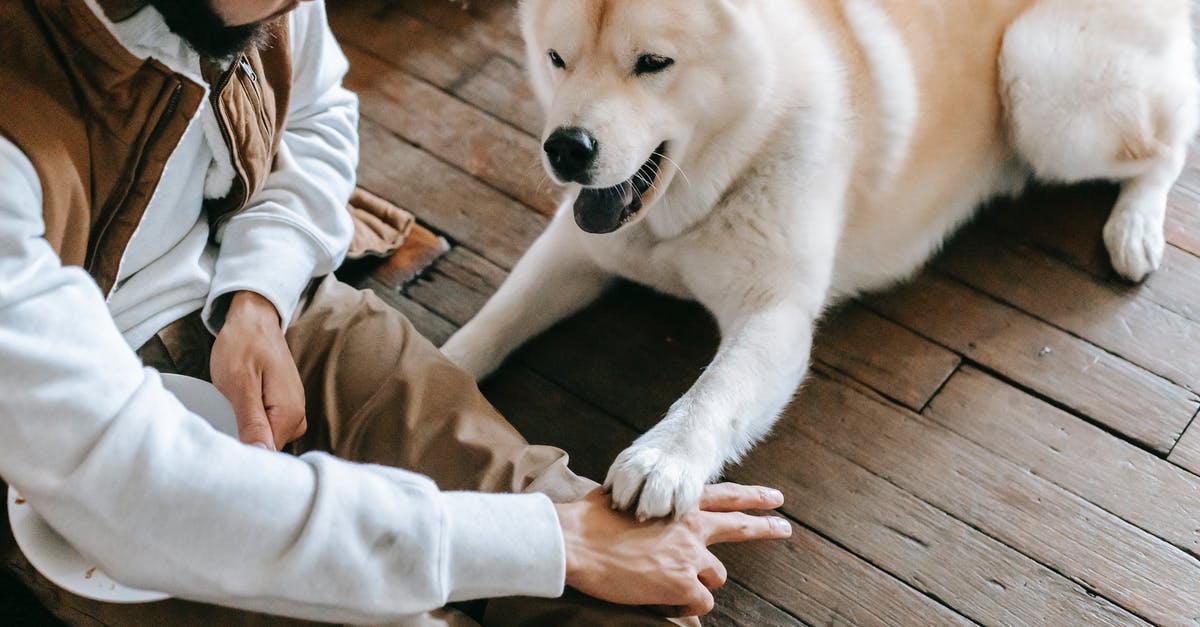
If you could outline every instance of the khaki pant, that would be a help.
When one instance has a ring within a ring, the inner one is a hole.
[[[355,290],[330,277],[314,283],[286,337],[297,364],[307,396],[308,433],[289,448],[296,453],[320,449],[350,460],[397,466],[432,477],[442,489],[499,492],[540,491],[557,501],[576,500],[596,486],[568,470],[566,453],[554,447],[531,445],[483,398],[470,376],[454,367],[396,311],[368,292]],[[4,524],[4,558],[58,616],[73,624],[156,625],[294,625],[300,622],[174,599],[157,603],[129,606],[92,602],[61,591],[35,573],[16,548]],[[562,600],[515,598],[463,604],[401,622],[406,625],[492,625],[508,627],[542,625],[666,625],[670,622],[637,608],[617,607],[570,592]],[[208,378],[208,361],[213,339],[195,314],[166,328],[138,352],[146,363],[163,371]]]

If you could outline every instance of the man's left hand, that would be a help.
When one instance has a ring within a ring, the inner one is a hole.
[[[210,362],[212,382],[230,401],[237,417],[239,438],[246,443],[277,450],[303,435],[307,428],[303,386],[296,366],[285,340],[278,313],[270,301],[255,292],[244,291],[233,294],[226,318],[213,347]]]

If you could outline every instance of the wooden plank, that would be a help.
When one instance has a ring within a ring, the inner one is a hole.
[[[1200,427],[1193,418],[1193,422],[1181,437],[1167,459],[1194,474],[1200,475]]]
[[[614,288],[596,304],[527,344],[515,357],[549,378],[641,429],[648,429],[659,421],[672,403],[688,389],[715,355],[719,332],[710,315],[698,304],[674,299],[635,285],[623,283]]]
[[[960,281],[1033,315],[1189,390],[1200,390],[1200,360],[1191,359],[1200,343],[1200,324],[1163,307],[1131,289],[1117,289],[1101,283],[1091,276],[1028,247],[999,241],[993,236],[961,238],[936,266]]]
[[[531,136],[539,138],[544,136],[544,117],[530,87],[522,66],[506,57],[493,56],[477,72],[452,91],[457,96],[521,129]]]
[[[805,527],[793,524],[793,535],[785,542],[714,546],[714,552],[743,585],[807,623],[818,625],[897,626],[916,625],[970,625],[970,621],[853,555]]]
[[[1180,184],[1173,188],[1169,197],[1165,232],[1167,241],[1195,255],[1200,255],[1200,175],[1191,170],[1189,174],[1192,178],[1189,185]]]
[[[19,625],[49,627],[66,627],[66,624],[60,621],[46,610],[20,579],[6,570],[0,573],[0,607],[4,607],[5,615],[5,621],[10,625]]]
[[[1194,555],[1200,555],[1200,531],[1195,523],[1200,506],[1200,478],[989,376],[969,366],[956,373],[926,411],[925,417],[1018,465]]]
[[[407,287],[406,293],[457,326],[462,326],[472,318],[494,292],[506,275],[505,271],[467,249],[454,248],[420,279]]]
[[[784,429],[795,429],[913,495],[1078,582],[1143,619],[1162,624],[1182,624],[1200,616],[1200,563],[1187,553],[1114,516],[1091,503],[919,415],[871,399],[844,386],[816,376],[783,421]],[[839,407],[841,411],[827,412],[829,406]]]
[[[907,287],[869,299],[869,306],[889,318],[1046,397],[1051,398],[1158,452],[1167,453],[1190,420],[1200,401],[1193,393],[1069,334],[948,279],[925,275]]]
[[[734,580],[729,580],[724,587],[714,592],[715,607],[712,613],[704,618],[703,623],[706,627],[740,627],[751,625],[758,627],[802,627],[805,623],[785,612]]]
[[[446,31],[405,13],[399,3],[388,0],[345,0],[329,3],[328,12],[331,28],[339,41],[349,43],[439,87],[448,88],[469,75],[493,53],[471,41],[447,37]]]
[[[1168,241],[1193,254],[1200,255],[1200,144],[1193,141],[1189,148],[1187,164],[1169,197],[1166,230]]]
[[[404,314],[419,332],[436,345],[443,344],[457,328],[457,327],[419,303],[403,295],[392,285],[379,282],[375,277],[368,277],[353,284],[361,289],[369,289],[373,291],[384,301]]]
[[[824,316],[814,342],[813,357],[912,409],[920,411],[961,362],[957,355],[858,305],[851,305]]]
[[[1119,186],[1110,182],[1094,182],[1075,186],[1035,186],[1017,199],[997,201],[985,210],[981,221],[990,227],[1009,234],[1023,241],[1032,242],[1096,276],[1123,283],[1113,270],[1101,235],[1119,193]],[[1169,195],[1164,231],[1168,243],[1193,255],[1200,254],[1200,172],[1200,157],[1194,155],[1188,169]]]
[[[981,624],[1126,625],[1141,621],[1066,578],[832,452],[785,424],[773,437],[749,455],[744,464],[730,473],[732,479],[746,483],[771,482],[784,491],[787,500],[784,510],[843,546],[847,546],[870,562]],[[835,415],[843,411],[840,405],[824,405],[818,410]],[[788,473],[780,474],[779,468],[788,467]]]
[[[345,82],[346,86],[359,94],[363,115],[400,137],[548,216],[552,216],[557,206],[556,187],[549,183],[542,169],[537,142],[532,137],[484,112],[351,46],[344,47],[352,65]]]
[[[1200,195],[1200,143],[1193,141],[1189,147],[1187,163],[1177,185],[1184,187]],[[1198,14],[1194,14],[1192,18],[1197,19]],[[1200,29],[1196,29],[1199,33]]]
[[[490,402],[531,442],[556,446],[571,454],[571,467],[576,473],[602,483],[613,458],[638,435],[634,430],[592,407],[567,391],[518,364],[500,370],[481,387]]]
[[[1141,296],[1149,299],[1170,310],[1191,320],[1200,322],[1200,291],[1194,288],[1200,284],[1200,258],[1169,244],[1165,252],[1163,265],[1140,286],[1136,288]]]
[[[404,0],[397,5],[407,13],[445,30],[447,39],[467,42],[516,60],[523,58],[524,45],[518,29],[515,2],[478,1],[474,2],[448,2],[444,0]]]
[[[511,268],[523,252],[544,229],[548,221],[545,217],[397,137],[385,128],[366,118],[360,120],[361,156],[359,171],[359,184],[409,211],[452,241],[479,251],[501,267]]]
[[[1133,286],[1115,274],[1101,236],[1102,230],[1116,198],[1117,188],[1109,183],[1095,183],[1082,186],[1035,188],[1016,201],[1000,201],[984,212],[976,231],[984,228],[1006,234],[1009,238],[1029,244],[1094,276],[1119,291],[1138,291],[1152,300],[1192,320],[1200,320],[1200,291],[1193,289],[1200,277],[1200,258],[1177,245],[1167,245],[1162,266],[1140,286]],[[1177,230],[1173,240],[1185,244],[1180,232],[1197,233],[1200,226],[1196,208],[1182,214],[1177,198],[1182,190],[1178,185],[1173,191],[1169,211],[1177,215],[1166,228]],[[1186,226],[1193,219],[1197,226]],[[976,237],[968,232],[965,237]]]
[[[1032,243],[1079,268],[1085,269],[1094,276],[1105,278],[1116,278],[1100,235],[1119,191],[1112,183],[1098,182],[1073,186],[1034,186],[1017,199],[999,200],[984,210],[980,222],[985,227],[1005,234],[1017,240]]]

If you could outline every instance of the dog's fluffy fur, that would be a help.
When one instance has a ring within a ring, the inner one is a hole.
[[[523,0],[521,15],[533,87],[547,114],[546,136],[563,126],[587,129],[600,146],[589,187],[612,187],[630,178],[665,141],[666,156],[640,211],[611,235],[585,234],[571,219],[581,185],[571,184],[569,200],[484,309],[443,347],[445,354],[478,377],[488,375],[516,346],[594,300],[614,275],[703,303],[717,318],[723,338],[714,361],[662,421],[618,457],[607,476],[614,503],[649,518],[695,508],[703,485],[765,435],[807,371],[814,323],[829,304],[909,278],[981,203],[997,195],[1018,193],[1031,178],[1067,182],[1101,178],[1121,181],[1123,189],[1103,234],[1116,271],[1137,282],[1160,265],[1164,247],[1163,224],[1168,191],[1181,171],[1197,119],[1197,85],[1187,0]],[[639,56],[649,53],[675,59],[675,64],[653,75],[633,72]]]

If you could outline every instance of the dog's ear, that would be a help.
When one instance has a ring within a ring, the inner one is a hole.
[[[522,33],[527,39],[531,35],[535,20],[535,16],[539,13],[538,5],[542,3],[538,0],[519,0],[517,13],[518,17],[518,22],[521,28]]]
[[[719,0],[716,2],[720,5],[725,5],[724,9],[731,10],[743,10],[750,6],[761,4],[761,0]]]
[[[725,27],[733,27],[744,19],[749,11],[761,5],[763,0],[714,0],[714,15],[725,22]]]

